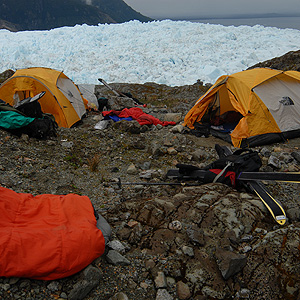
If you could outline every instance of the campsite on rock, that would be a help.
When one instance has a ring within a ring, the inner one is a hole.
[[[153,83],[137,84],[113,83],[93,85],[77,85],[65,74],[49,68],[33,68],[18,70],[7,70],[0,74],[0,122],[1,150],[0,163],[1,251],[0,274],[0,299],[157,299],[300,299],[300,70],[300,51],[295,51],[239,73],[220,77],[214,85],[204,84],[199,80],[195,84],[175,87]]]

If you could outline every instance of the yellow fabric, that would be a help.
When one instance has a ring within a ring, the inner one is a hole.
[[[45,90],[46,94],[39,100],[43,112],[52,114],[60,127],[70,127],[81,119],[80,118],[70,102],[57,87],[56,83],[59,77],[68,78],[64,73],[53,69],[45,68],[30,68],[26,69],[21,69],[16,71],[13,76],[3,83],[0,87],[0,98],[11,105],[14,105],[14,95],[16,92],[21,100],[39,93]]]
[[[235,110],[243,115],[243,117],[235,128],[231,134],[231,139],[234,146],[239,147],[243,139],[262,134],[269,133],[277,133],[281,132],[273,117],[263,102],[252,90],[252,89],[275,76],[289,80],[289,78],[298,79],[300,84],[300,72],[294,71],[288,71],[284,72],[280,70],[276,70],[265,68],[258,68],[240,72],[227,76],[221,76],[212,87],[208,90],[206,94],[200,98],[187,114],[184,120],[184,125],[192,129],[194,128],[194,123],[201,120],[209,105],[215,99],[217,92],[220,100],[220,115],[231,110]]]
[[[200,121],[206,110],[211,101],[214,99],[215,93],[223,86],[221,85],[217,85],[223,80],[218,80],[215,85],[212,86],[203,97],[200,98],[193,107],[187,114],[184,119],[184,126],[187,126],[192,129],[194,128],[194,124],[196,121]]]

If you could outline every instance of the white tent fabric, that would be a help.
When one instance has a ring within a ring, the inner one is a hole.
[[[281,131],[288,131],[293,130],[300,129],[300,85],[298,81],[294,80],[284,81],[277,77],[269,80],[254,88],[254,92],[258,95],[267,107],[275,120]]]
[[[79,91],[74,84],[70,79],[66,78],[59,77],[59,78],[57,82],[57,86],[59,89],[70,102],[81,119],[82,115],[83,116],[86,111],[85,107],[83,102]]]
[[[93,84],[79,84],[78,87],[83,97],[88,101],[89,105],[93,107],[98,108],[98,105],[97,98],[94,93],[95,89],[95,85]]]

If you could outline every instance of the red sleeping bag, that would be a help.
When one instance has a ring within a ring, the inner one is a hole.
[[[80,196],[75,194],[61,195],[46,194],[35,196],[24,193],[18,193],[6,188],[0,187],[0,209],[1,213],[0,224],[0,276],[9,277],[23,277],[46,280],[52,280],[69,276],[78,272],[104,253],[105,243],[102,232],[98,229],[93,207],[90,199],[86,196]]]
[[[120,111],[114,110],[106,111],[102,112],[102,114],[105,118],[105,116],[115,115],[121,118],[126,118],[130,117],[134,119],[135,120],[137,120],[140,125],[157,125],[159,124],[163,126],[174,125],[176,125],[176,122],[166,121],[162,121],[155,117],[151,115],[144,113],[142,109],[137,107],[132,107],[134,108],[126,108]]]

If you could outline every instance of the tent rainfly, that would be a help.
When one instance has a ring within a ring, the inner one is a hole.
[[[48,113],[53,115],[58,125],[59,126],[68,128],[80,121],[86,110],[84,100],[79,90],[72,80],[66,76],[63,72],[48,68],[38,67],[32,67],[34,68],[20,69],[15,72],[13,76],[6,80],[0,87],[0,98],[12,106],[29,97],[32,97],[45,90],[45,94],[39,101],[43,113]]]
[[[256,68],[236,73],[228,76],[221,76],[216,82],[196,103],[186,115],[184,121],[184,125],[196,130],[201,127],[209,127],[210,133],[231,143],[236,147],[244,148],[273,143],[283,141],[300,136],[300,72],[296,71],[284,71],[265,68]]]

